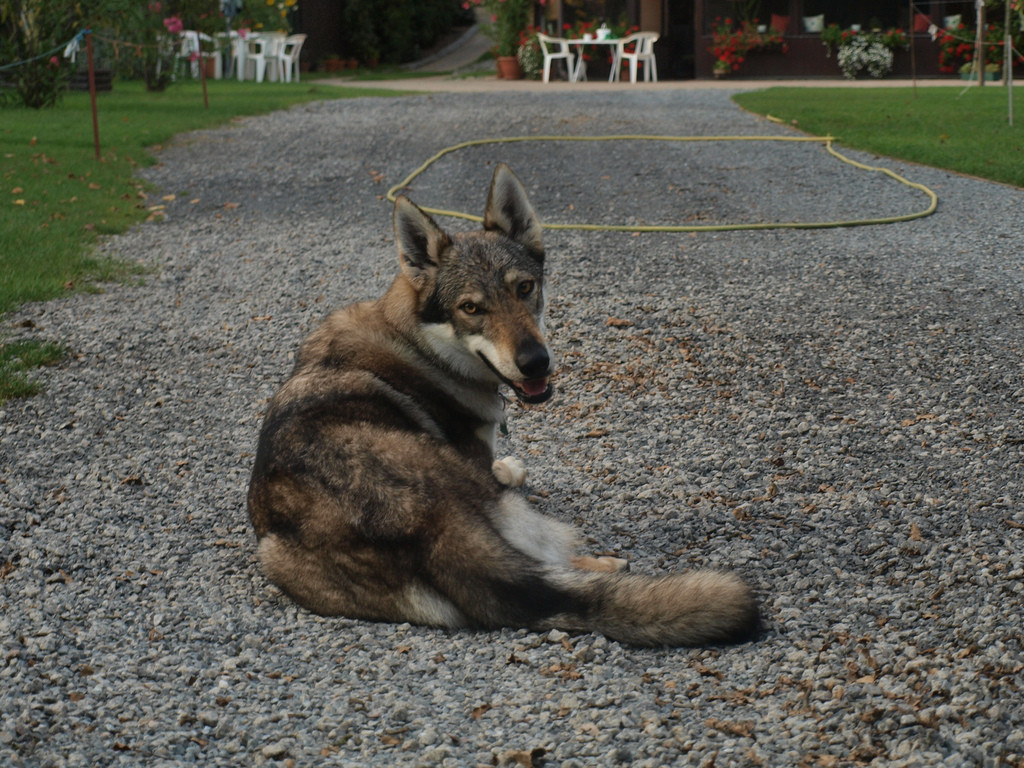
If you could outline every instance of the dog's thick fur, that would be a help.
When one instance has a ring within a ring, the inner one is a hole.
[[[552,359],[543,334],[544,289],[541,227],[520,183],[505,165],[495,171],[487,203],[483,231],[450,235],[405,197],[398,198],[393,219],[402,269],[383,298],[334,312],[302,345],[293,374],[270,403],[260,437],[248,498],[260,559],[270,579],[303,606],[320,614],[451,627],[520,627],[594,631],[636,645],[689,645],[744,640],[756,632],[758,612],[747,585],[732,575],[706,571],[656,577],[619,572],[617,560],[573,557],[574,532],[567,526],[534,511],[519,492],[505,486],[522,483],[522,467],[514,460],[493,461],[495,433],[504,416],[500,387],[507,384],[525,402],[541,402],[549,397]]]

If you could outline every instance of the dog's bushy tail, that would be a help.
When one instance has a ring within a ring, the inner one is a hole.
[[[550,627],[600,632],[610,638],[633,645],[650,646],[662,645],[691,646],[740,642],[752,639],[760,632],[759,612],[752,591],[742,580],[732,574],[712,571],[700,571],[656,577],[628,573],[606,574],[572,571],[554,577],[559,586],[571,595],[576,610],[550,618]]]

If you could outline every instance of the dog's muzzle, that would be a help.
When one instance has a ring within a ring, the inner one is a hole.
[[[519,400],[526,403],[541,403],[550,398],[553,392],[548,376],[551,364],[551,358],[546,346],[534,340],[521,344],[516,354],[515,363],[523,378],[517,381],[511,380],[502,374],[488,358],[481,353],[480,357],[496,376],[513,390]]]

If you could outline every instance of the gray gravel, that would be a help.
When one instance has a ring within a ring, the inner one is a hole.
[[[145,176],[168,196],[166,222],[144,225],[109,243],[108,252],[152,268],[144,283],[25,307],[2,320],[6,334],[67,342],[75,355],[43,373],[45,394],[0,406],[0,764],[15,766],[340,765],[930,766],[1024,765],[1024,655],[1021,640],[1024,569],[1022,191],[893,161],[884,163],[939,193],[939,213],[910,223],[841,229],[685,234],[550,233],[550,338],[562,362],[554,400],[512,414],[508,449],[525,458],[538,507],[584,527],[591,550],[617,553],[645,572],[702,565],[737,569],[758,585],[768,626],[760,642],[725,649],[637,650],[589,635],[455,632],[319,618],[296,608],[265,580],[257,566],[243,500],[262,408],[288,372],[299,339],[335,306],[380,294],[397,265],[385,191],[444,146],[470,138],[544,134],[788,135],[787,130],[739,111],[722,90],[631,93],[443,95],[318,103],[181,138]],[[414,184],[420,203],[480,213],[493,161],[511,162],[547,220],[599,223],[718,223],[895,215],[922,209],[921,193],[837,164],[814,144],[596,145],[534,144],[480,148],[447,156]]]

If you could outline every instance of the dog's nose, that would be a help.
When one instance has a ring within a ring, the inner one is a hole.
[[[548,375],[550,363],[550,357],[546,346],[534,339],[530,339],[519,346],[515,360],[517,366],[522,374],[529,379],[543,378]]]

